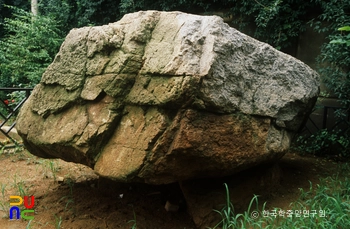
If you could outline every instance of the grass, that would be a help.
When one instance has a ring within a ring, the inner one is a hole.
[[[51,173],[53,180],[54,184],[57,180],[57,174],[60,170],[60,166],[58,161],[54,159],[40,159],[36,162],[39,166],[37,167],[37,171],[40,166],[41,166],[43,171],[44,171],[43,174],[44,178],[49,178]]]
[[[32,228],[32,220],[30,220],[26,226],[26,229],[28,229]]]
[[[0,210],[1,210],[7,213],[8,211],[9,213],[9,204],[6,202],[0,201]],[[1,189],[1,191],[2,199],[5,200],[7,196],[6,195],[6,186],[8,185],[0,183]]]
[[[54,222],[55,229],[60,229],[62,225],[62,218],[60,215],[59,217],[56,215],[54,215],[55,219],[55,224]]]
[[[134,218],[133,219],[128,221],[127,224],[133,223],[132,224],[131,229],[136,229],[137,227],[137,223],[136,214],[134,210],[134,207],[133,210],[133,214]],[[131,206],[133,207],[132,204]]]
[[[71,212],[74,216],[76,215],[76,211],[74,197],[73,192],[74,182],[70,179],[66,179],[65,183],[69,186],[69,194],[65,196],[64,196],[59,200],[61,201],[65,200],[66,202],[65,209],[63,210]]]
[[[59,170],[59,169],[56,164],[53,160],[49,160],[49,166],[53,176],[54,180],[55,183],[56,181],[56,175]]]
[[[17,174],[15,174],[13,180],[13,188],[18,191],[19,195],[23,197],[28,195],[29,188],[27,186],[26,188],[25,182],[21,180],[22,179],[18,177]]]
[[[350,171],[349,165],[340,166],[337,174],[333,176],[321,179],[319,184],[315,188],[310,181],[310,189],[306,191],[300,189],[301,193],[298,201],[291,203],[290,210],[277,208],[267,210],[264,203],[261,209],[259,209],[258,196],[254,196],[250,202],[247,211],[241,214],[235,214],[233,205],[230,200],[228,187],[225,183],[226,195],[226,203],[223,209],[219,211],[215,210],[223,219],[211,229],[219,228],[223,229],[250,228],[248,229],[259,228],[280,228],[284,229],[295,228],[306,228],[335,229],[348,228],[350,220],[350,180],[347,176]]]

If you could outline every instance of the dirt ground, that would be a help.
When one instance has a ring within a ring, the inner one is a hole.
[[[89,168],[81,165],[66,162],[57,159],[51,160],[38,158],[24,151],[12,150],[1,151],[0,158],[0,225],[0,229],[43,228],[85,229],[124,228],[132,228],[145,229],[187,229],[196,228],[191,218],[186,210],[186,206],[181,206],[178,212],[167,212],[164,207],[170,192],[179,189],[178,184],[159,186],[155,186],[140,184],[120,184],[100,178]],[[303,157],[288,152],[278,163],[282,173],[280,182],[263,201],[267,201],[267,207],[279,207],[286,210],[292,201],[297,200],[300,194],[299,187],[308,190],[310,186],[310,180],[315,186],[320,178],[336,173],[337,163],[328,160],[312,157]],[[10,196],[35,196],[34,219],[30,221],[25,219],[15,220],[9,220]],[[222,192],[226,192],[223,187]]]

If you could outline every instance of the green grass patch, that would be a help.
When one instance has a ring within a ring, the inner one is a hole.
[[[247,210],[243,213],[236,214],[230,199],[228,186],[225,183],[226,195],[226,203],[222,210],[215,210],[223,219],[211,229],[226,229],[247,228],[251,229],[256,228],[304,228],[335,229],[348,228],[350,220],[350,180],[347,176],[350,171],[348,164],[339,166],[339,172],[332,176],[320,179],[320,183],[315,186],[310,182],[310,186],[309,190],[300,189],[301,193],[298,200],[290,204],[289,209],[282,209],[278,208],[270,209],[266,209],[266,202],[259,208],[258,196],[255,195],[251,200]]]

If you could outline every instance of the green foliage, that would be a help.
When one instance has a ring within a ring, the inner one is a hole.
[[[311,23],[317,31],[329,33],[328,38],[330,42],[325,43],[322,49],[321,54],[318,59],[319,65],[319,71],[327,87],[338,97],[345,107],[350,107],[350,31],[349,33],[350,27],[350,1],[346,1],[330,0],[326,1],[316,0],[315,2],[319,3],[322,9],[322,14]]]
[[[56,21],[58,25],[58,28],[63,35],[63,37],[73,28],[75,28],[90,25],[101,25],[117,21],[122,16],[119,11],[119,5],[120,1],[110,0],[100,0],[96,1],[84,0],[38,0],[39,4],[39,14],[50,18]],[[5,18],[9,18],[13,19],[13,10],[3,6],[4,5],[10,5],[28,12],[30,11],[30,1],[26,0],[0,0],[0,39],[8,33],[4,29],[2,24]]]
[[[40,15],[46,16],[51,18],[58,22],[57,23],[57,24],[60,31],[64,34],[68,33],[69,30],[74,26],[72,22],[73,19],[75,15],[72,14],[73,6],[68,3],[70,2],[63,0],[60,1],[56,0],[46,0],[44,1],[39,1],[39,7]]]
[[[312,135],[307,137],[303,136],[299,136],[296,143],[297,143],[296,150],[303,153],[313,154],[319,156],[330,156],[339,158],[346,158],[350,157],[350,129],[340,130],[328,130],[324,129],[324,130],[319,131]]]
[[[235,26],[258,39],[268,43],[278,49],[282,49],[291,45],[294,39],[298,37],[301,31],[305,30],[305,21],[308,11],[312,5],[312,3],[308,1],[298,0],[250,0],[228,0],[227,3],[231,5],[230,12],[235,18],[234,23]],[[247,30],[247,26],[254,25],[254,31]]]
[[[0,102],[0,113],[6,117],[10,115],[13,111],[21,102],[26,96],[26,92],[24,91],[15,91],[7,94],[5,93],[0,93],[0,99],[2,99],[5,103]],[[17,111],[13,113],[13,115],[8,121],[7,125],[11,124],[13,123],[15,119],[17,114],[18,114],[18,109]],[[5,121],[0,118],[0,122]],[[4,105],[7,104],[7,106]]]
[[[24,91],[14,91],[14,92],[7,94],[7,97],[9,102],[8,106],[12,108],[13,109],[15,109],[16,105],[17,107],[18,105],[26,96],[26,92]]]
[[[0,0],[0,40],[5,34],[3,23],[5,18],[9,18],[12,17],[12,13],[10,9],[8,7],[4,7],[7,5],[16,6],[14,7],[19,7],[24,10],[29,10],[30,8],[30,1],[26,0]]]
[[[54,216],[55,220],[54,227],[55,225],[55,229],[60,229],[62,226],[62,217],[61,216],[57,216],[56,213]]]
[[[319,4],[323,12],[310,23],[317,31],[329,33],[328,38],[329,41],[324,44],[321,50],[321,54],[317,60],[319,65],[318,72],[322,75],[322,79],[327,88],[338,98],[345,108],[345,112],[337,112],[336,114],[339,119],[346,119],[346,113],[350,112],[350,36],[350,1],[344,1],[330,0],[326,1],[316,0],[315,2]],[[299,137],[298,142],[299,143],[298,150],[308,153],[319,155],[327,155],[341,157],[350,157],[350,137],[349,122],[341,128],[334,130],[322,130],[308,137]]]
[[[62,36],[57,28],[57,24],[52,18],[44,16],[37,16],[35,17],[31,14],[20,9],[8,6],[10,8],[14,11],[14,19],[5,19],[5,28],[7,31],[7,35],[0,42],[0,68],[1,86],[20,86],[18,85],[32,86],[38,83],[44,70],[52,61],[62,41]]]
[[[234,206],[230,200],[229,190],[227,184],[224,184],[226,192],[226,203],[224,207],[223,207],[221,211],[215,210],[214,211],[218,213],[222,218],[222,220],[216,225],[215,225],[213,229],[215,229],[219,227],[222,229],[227,229],[246,228],[250,228],[256,226],[254,220],[258,213],[258,200],[258,196],[255,195],[251,200],[247,210],[242,214],[235,214],[234,210]],[[255,204],[256,206],[255,210],[251,207]],[[265,203],[263,207],[264,209],[265,207]]]
[[[320,73],[322,74],[324,82],[329,89],[338,97],[345,107],[350,107],[350,43],[350,32],[344,32],[341,34],[330,35],[329,37],[331,41],[323,47],[320,62],[322,64],[326,63],[325,67],[320,67]]]
[[[133,209],[133,214],[134,218],[133,219],[128,221],[127,224],[131,224],[129,223],[133,224],[131,225],[131,229],[136,229],[137,227],[137,222],[136,213],[135,213],[133,205],[131,205]]]
[[[349,33],[345,35],[340,37],[340,38],[332,40],[330,43],[331,44],[347,44],[345,45],[350,46],[350,33]],[[346,26],[339,28],[338,31],[345,31],[350,32],[350,26]]]
[[[119,5],[121,14],[124,14],[141,10],[157,10],[168,11],[175,10],[187,12],[192,12],[207,11],[210,7],[216,3],[220,5],[221,1],[215,1],[217,0],[212,1],[194,0],[186,0],[174,1],[168,0],[164,1],[140,0],[121,0]]]
[[[42,15],[49,16],[59,22],[59,26],[60,30],[66,34],[73,28],[86,26],[91,25],[100,25],[108,23],[117,21],[121,16],[119,12],[119,1],[111,0],[100,0],[96,1],[84,0],[41,0],[39,6],[40,12]]]

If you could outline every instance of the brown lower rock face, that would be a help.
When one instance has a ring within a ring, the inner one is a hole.
[[[262,163],[276,160],[283,156],[289,145],[290,136],[286,131],[274,129],[270,119],[266,118],[246,116],[234,114],[215,114],[207,112],[202,112],[190,109],[182,110],[171,120],[171,115],[154,108],[146,108],[146,110],[136,107],[127,107],[125,111],[127,115],[122,118],[121,123],[109,142],[104,149],[94,168],[96,172],[102,176],[126,182],[137,181],[155,184],[162,184],[185,180],[189,178],[214,177],[226,176]]]
[[[122,118],[118,127],[108,143],[105,147],[94,168],[96,172],[102,176],[107,177],[125,182],[128,181],[140,181],[142,178],[138,174],[143,165],[150,153],[152,143],[154,143],[155,139],[162,133],[167,125],[167,117],[156,108],[145,108],[145,110],[139,107],[131,106],[127,106],[124,111],[127,114]]]
[[[283,155],[289,144],[289,137],[285,135],[274,153],[269,151],[266,146],[270,136],[270,121],[269,119],[235,115],[221,115],[191,110],[185,110],[174,120],[179,120],[176,124],[175,130],[171,143],[162,142],[162,136],[156,144],[151,155],[149,162],[146,162],[140,174],[146,181],[151,183],[162,180],[166,183],[173,181],[187,180],[187,177],[218,177],[228,175],[267,161],[275,160]],[[157,176],[157,181],[152,178]],[[283,131],[279,134],[284,135]]]

